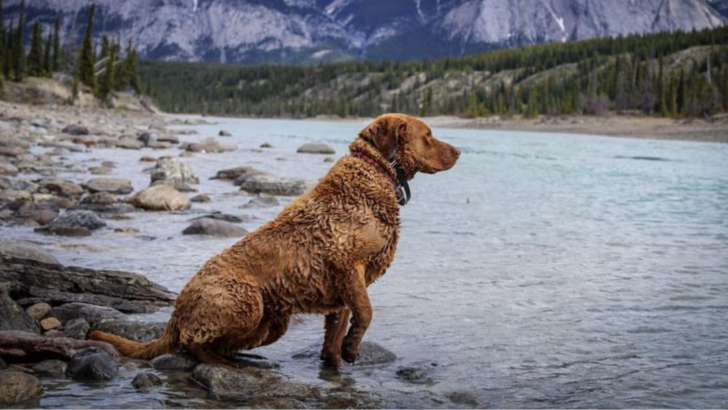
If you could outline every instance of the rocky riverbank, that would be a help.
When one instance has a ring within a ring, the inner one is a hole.
[[[379,399],[346,386],[327,388],[291,379],[279,371],[276,362],[241,357],[242,369],[201,365],[183,354],[167,355],[148,362],[123,358],[110,344],[86,340],[89,331],[98,329],[143,342],[159,337],[166,323],[145,320],[143,315],[169,309],[176,295],[138,273],[67,266],[37,243],[54,245],[70,238],[92,238],[110,234],[140,234],[139,229],[116,226],[151,212],[159,222],[188,213],[189,225],[181,234],[236,239],[246,234],[239,216],[209,210],[212,198],[203,192],[208,181],[225,183],[248,199],[240,208],[250,212],[275,207],[310,188],[312,181],[281,177],[253,166],[238,166],[219,170],[213,179],[202,179],[184,159],[194,156],[211,156],[239,150],[224,129],[211,138],[187,129],[170,130],[168,124],[186,124],[149,113],[54,106],[32,106],[0,102],[0,319],[0,406],[42,406],[44,397],[60,383],[92,383],[102,393],[109,383],[125,383],[142,395],[162,389],[195,388],[216,406],[313,407],[378,407]],[[147,186],[118,176],[118,170],[145,163]],[[301,154],[333,154],[330,146],[309,144],[299,148]],[[21,241],[9,234],[17,227],[31,228],[37,241]],[[372,361],[391,355],[381,347],[370,345]],[[83,163],[70,159],[77,153],[104,154]],[[114,152],[136,152],[134,164],[128,163],[129,155],[108,155]],[[156,239],[140,235],[140,243]],[[318,361],[315,356],[303,360]]]

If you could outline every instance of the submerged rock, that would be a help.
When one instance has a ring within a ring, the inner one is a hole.
[[[139,208],[152,211],[179,211],[189,209],[191,205],[188,199],[173,187],[164,184],[160,184],[146,188],[135,195],[128,201],[133,205]]]
[[[64,361],[53,359],[49,360],[45,360],[38,363],[33,366],[32,369],[34,373],[41,376],[56,377],[60,377],[65,375],[67,371],[68,366]]]
[[[93,381],[104,380],[112,380],[118,373],[119,365],[109,354],[102,350],[95,348],[89,348],[81,351],[73,356],[68,366],[67,372],[70,377],[77,380]]]
[[[156,375],[152,373],[148,372],[144,372],[136,375],[132,381],[132,385],[135,389],[144,391],[149,390],[154,387],[162,385],[162,380]]]
[[[197,366],[199,362],[193,358],[184,354],[178,353],[176,354],[166,354],[156,358],[151,361],[152,366],[157,370],[191,370]]]
[[[247,203],[239,207],[242,209],[257,208],[278,206],[280,203],[276,197],[270,195],[264,194],[258,194]]]
[[[192,224],[183,230],[183,235],[205,235],[225,237],[240,237],[248,233],[246,230],[234,224],[224,221],[207,218],[203,218],[193,222]]]
[[[335,150],[327,144],[319,143],[306,143],[299,147],[297,150],[298,153],[321,154],[331,155],[335,154]]]
[[[25,405],[32,407],[36,407],[43,392],[43,388],[39,379],[34,376],[20,372],[12,371],[0,372],[0,405],[5,406]]]
[[[214,212],[214,213],[199,217],[192,219],[195,220],[199,220],[207,218],[212,219],[233,223],[241,223],[244,221],[239,217],[234,215],[226,214],[219,212]]]
[[[81,125],[75,124],[69,124],[69,125],[63,128],[61,132],[71,135],[89,135],[89,129],[86,127]]]
[[[360,346],[360,353],[355,365],[360,366],[388,364],[395,361],[397,357],[394,353],[378,344],[373,342],[363,341]],[[314,359],[318,360],[321,347],[321,343],[317,345],[313,345],[300,352],[293,355],[293,359]]]
[[[211,202],[211,199],[209,195],[205,194],[201,194],[195,196],[190,199],[191,202],[200,203],[206,203]]]

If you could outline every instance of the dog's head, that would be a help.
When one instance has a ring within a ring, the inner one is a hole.
[[[430,174],[450,169],[454,166],[460,154],[458,149],[433,137],[431,129],[422,121],[414,117],[403,114],[385,114],[375,119],[370,125],[360,132],[359,137],[376,147],[387,160],[397,162],[399,168],[403,170],[408,180],[412,179],[417,172],[422,172]]]

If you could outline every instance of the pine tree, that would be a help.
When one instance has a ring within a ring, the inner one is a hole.
[[[19,82],[24,79],[26,72],[26,61],[23,41],[24,37],[25,13],[25,0],[21,0],[19,15],[18,25],[13,38],[13,57],[12,55],[13,77],[14,81]]]
[[[43,63],[43,69],[44,75],[48,77],[52,77],[53,70],[52,59],[52,36],[50,33],[47,37],[46,43],[44,48]]]
[[[8,49],[6,41],[6,34],[4,21],[3,4],[3,0],[0,0],[0,73],[7,75],[6,68],[7,63],[9,58],[8,53]]]
[[[98,83],[97,92],[97,97],[105,100],[114,89],[115,70],[116,56],[115,50],[109,46],[108,39],[106,39],[106,56],[107,60],[105,64],[105,70]]]
[[[82,45],[78,60],[77,67],[79,81],[95,90],[96,84],[95,73],[94,69],[95,63],[95,53],[93,45],[93,20],[96,7],[93,3],[89,9],[86,28]]]
[[[52,64],[52,71],[56,72],[60,71],[62,62],[61,47],[60,34],[61,18],[60,14],[56,17],[53,36]]]
[[[27,60],[28,70],[28,74],[31,76],[39,77],[43,75],[43,43],[40,25],[37,20],[33,24],[31,41],[31,45]]]
[[[130,39],[127,45],[127,55],[123,64],[124,68],[125,82],[124,86],[128,85],[130,87],[137,93],[141,93],[142,91],[141,83],[138,71],[138,56],[137,51]]]

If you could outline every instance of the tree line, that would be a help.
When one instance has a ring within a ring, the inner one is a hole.
[[[98,99],[105,99],[114,91],[132,90],[141,94],[141,84],[138,69],[138,53],[131,40],[128,40],[123,53],[121,39],[112,39],[105,35],[101,37],[100,47],[94,44],[94,17],[96,9],[96,4],[90,4],[83,39],[79,47],[61,38],[62,16],[56,16],[53,29],[44,34],[40,23],[36,20],[29,26],[25,13],[25,0],[21,1],[16,22],[12,19],[9,27],[5,27],[5,18],[2,0],[0,0],[0,76],[0,88],[4,79],[21,83],[26,77],[52,77],[56,73],[73,75],[72,86],[74,99],[78,96],[81,85],[85,85]],[[61,46],[66,43],[66,47]]]
[[[337,63],[308,66],[284,66],[278,65],[242,66],[190,63],[146,61],[141,62],[141,74],[160,107],[169,112],[198,112],[230,115],[303,117],[319,115],[373,116],[390,110],[418,115],[458,115],[471,117],[489,115],[524,115],[601,114],[611,111],[675,117],[711,115],[728,110],[728,27],[697,31],[680,31],[587,40],[577,42],[555,43],[486,52],[468,56],[424,61],[401,62],[395,61]]]

